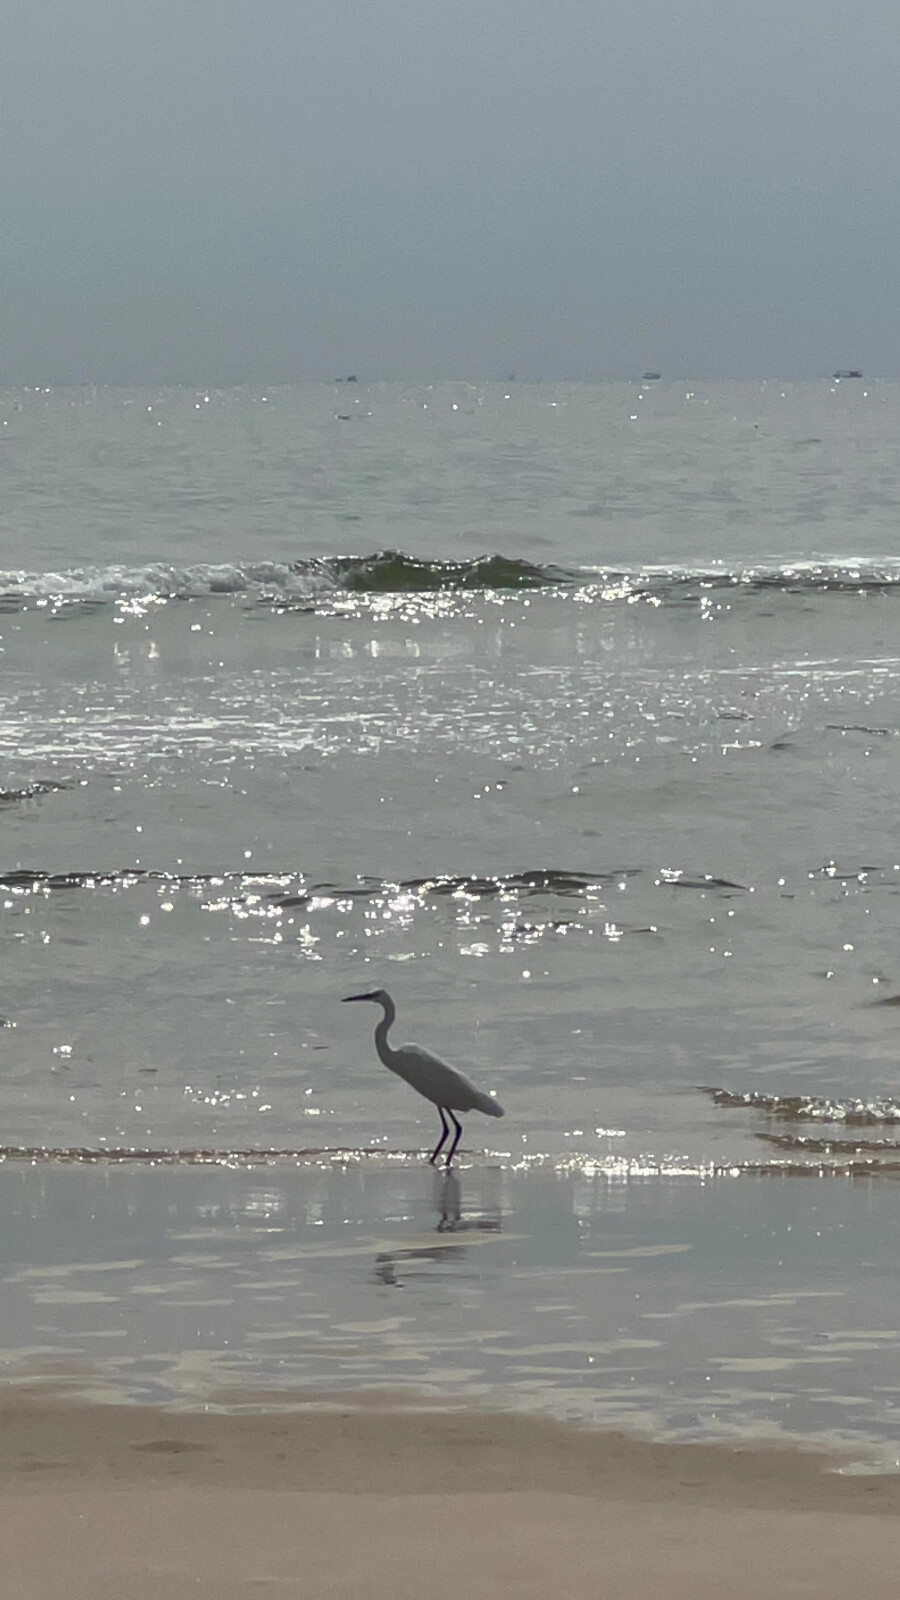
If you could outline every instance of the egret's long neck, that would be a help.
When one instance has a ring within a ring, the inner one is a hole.
[[[388,1033],[395,1019],[395,1008],[392,1000],[388,997],[380,1001],[383,1008],[383,1016],[376,1026],[375,1033],[375,1041],[376,1049],[380,1059],[387,1067],[394,1069],[395,1061],[395,1053],[388,1041]]]

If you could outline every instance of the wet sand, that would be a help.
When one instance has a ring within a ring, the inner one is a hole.
[[[8,1389],[0,1402],[0,1560],[4,1600],[183,1600],[226,1600],[259,1592],[315,1600],[441,1600],[445,1597],[616,1595],[616,1600],[800,1597],[893,1596],[896,1592],[900,1476],[840,1476],[836,1458],[793,1450],[659,1444],[522,1417],[382,1410],[383,1397],[358,1410],[335,1399],[329,1410],[233,1414],[74,1404],[63,1398]]]

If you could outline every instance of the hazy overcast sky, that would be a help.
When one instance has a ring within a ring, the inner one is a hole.
[[[648,366],[687,376],[817,376],[850,364],[883,376],[900,374],[900,6],[892,0],[286,0],[5,0],[0,37],[0,382],[282,381],[357,372],[361,378],[596,378],[637,375]]]

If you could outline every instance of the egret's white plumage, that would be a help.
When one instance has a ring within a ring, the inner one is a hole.
[[[477,1110],[488,1116],[499,1117],[504,1115],[503,1109],[494,1098],[480,1091],[462,1074],[417,1044],[406,1044],[395,1048],[388,1042],[388,1033],[395,1019],[396,1009],[392,998],[386,990],[381,989],[345,997],[345,1002],[370,1001],[379,1004],[384,1012],[375,1029],[375,1042],[378,1055],[383,1064],[438,1107],[442,1125],[442,1136],[429,1159],[433,1165],[450,1133],[444,1113],[449,1115],[456,1133],[445,1161],[449,1168],[463,1129],[454,1113]]]

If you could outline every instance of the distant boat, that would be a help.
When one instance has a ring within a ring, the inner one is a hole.
[[[834,379],[859,379],[863,377],[862,371],[858,369],[837,369],[833,374]]]
[[[642,381],[655,381],[661,379],[661,373],[658,371],[645,371],[642,376]]]
[[[356,374],[351,374],[345,377],[336,377],[334,381],[337,383],[357,383],[358,381]]]

